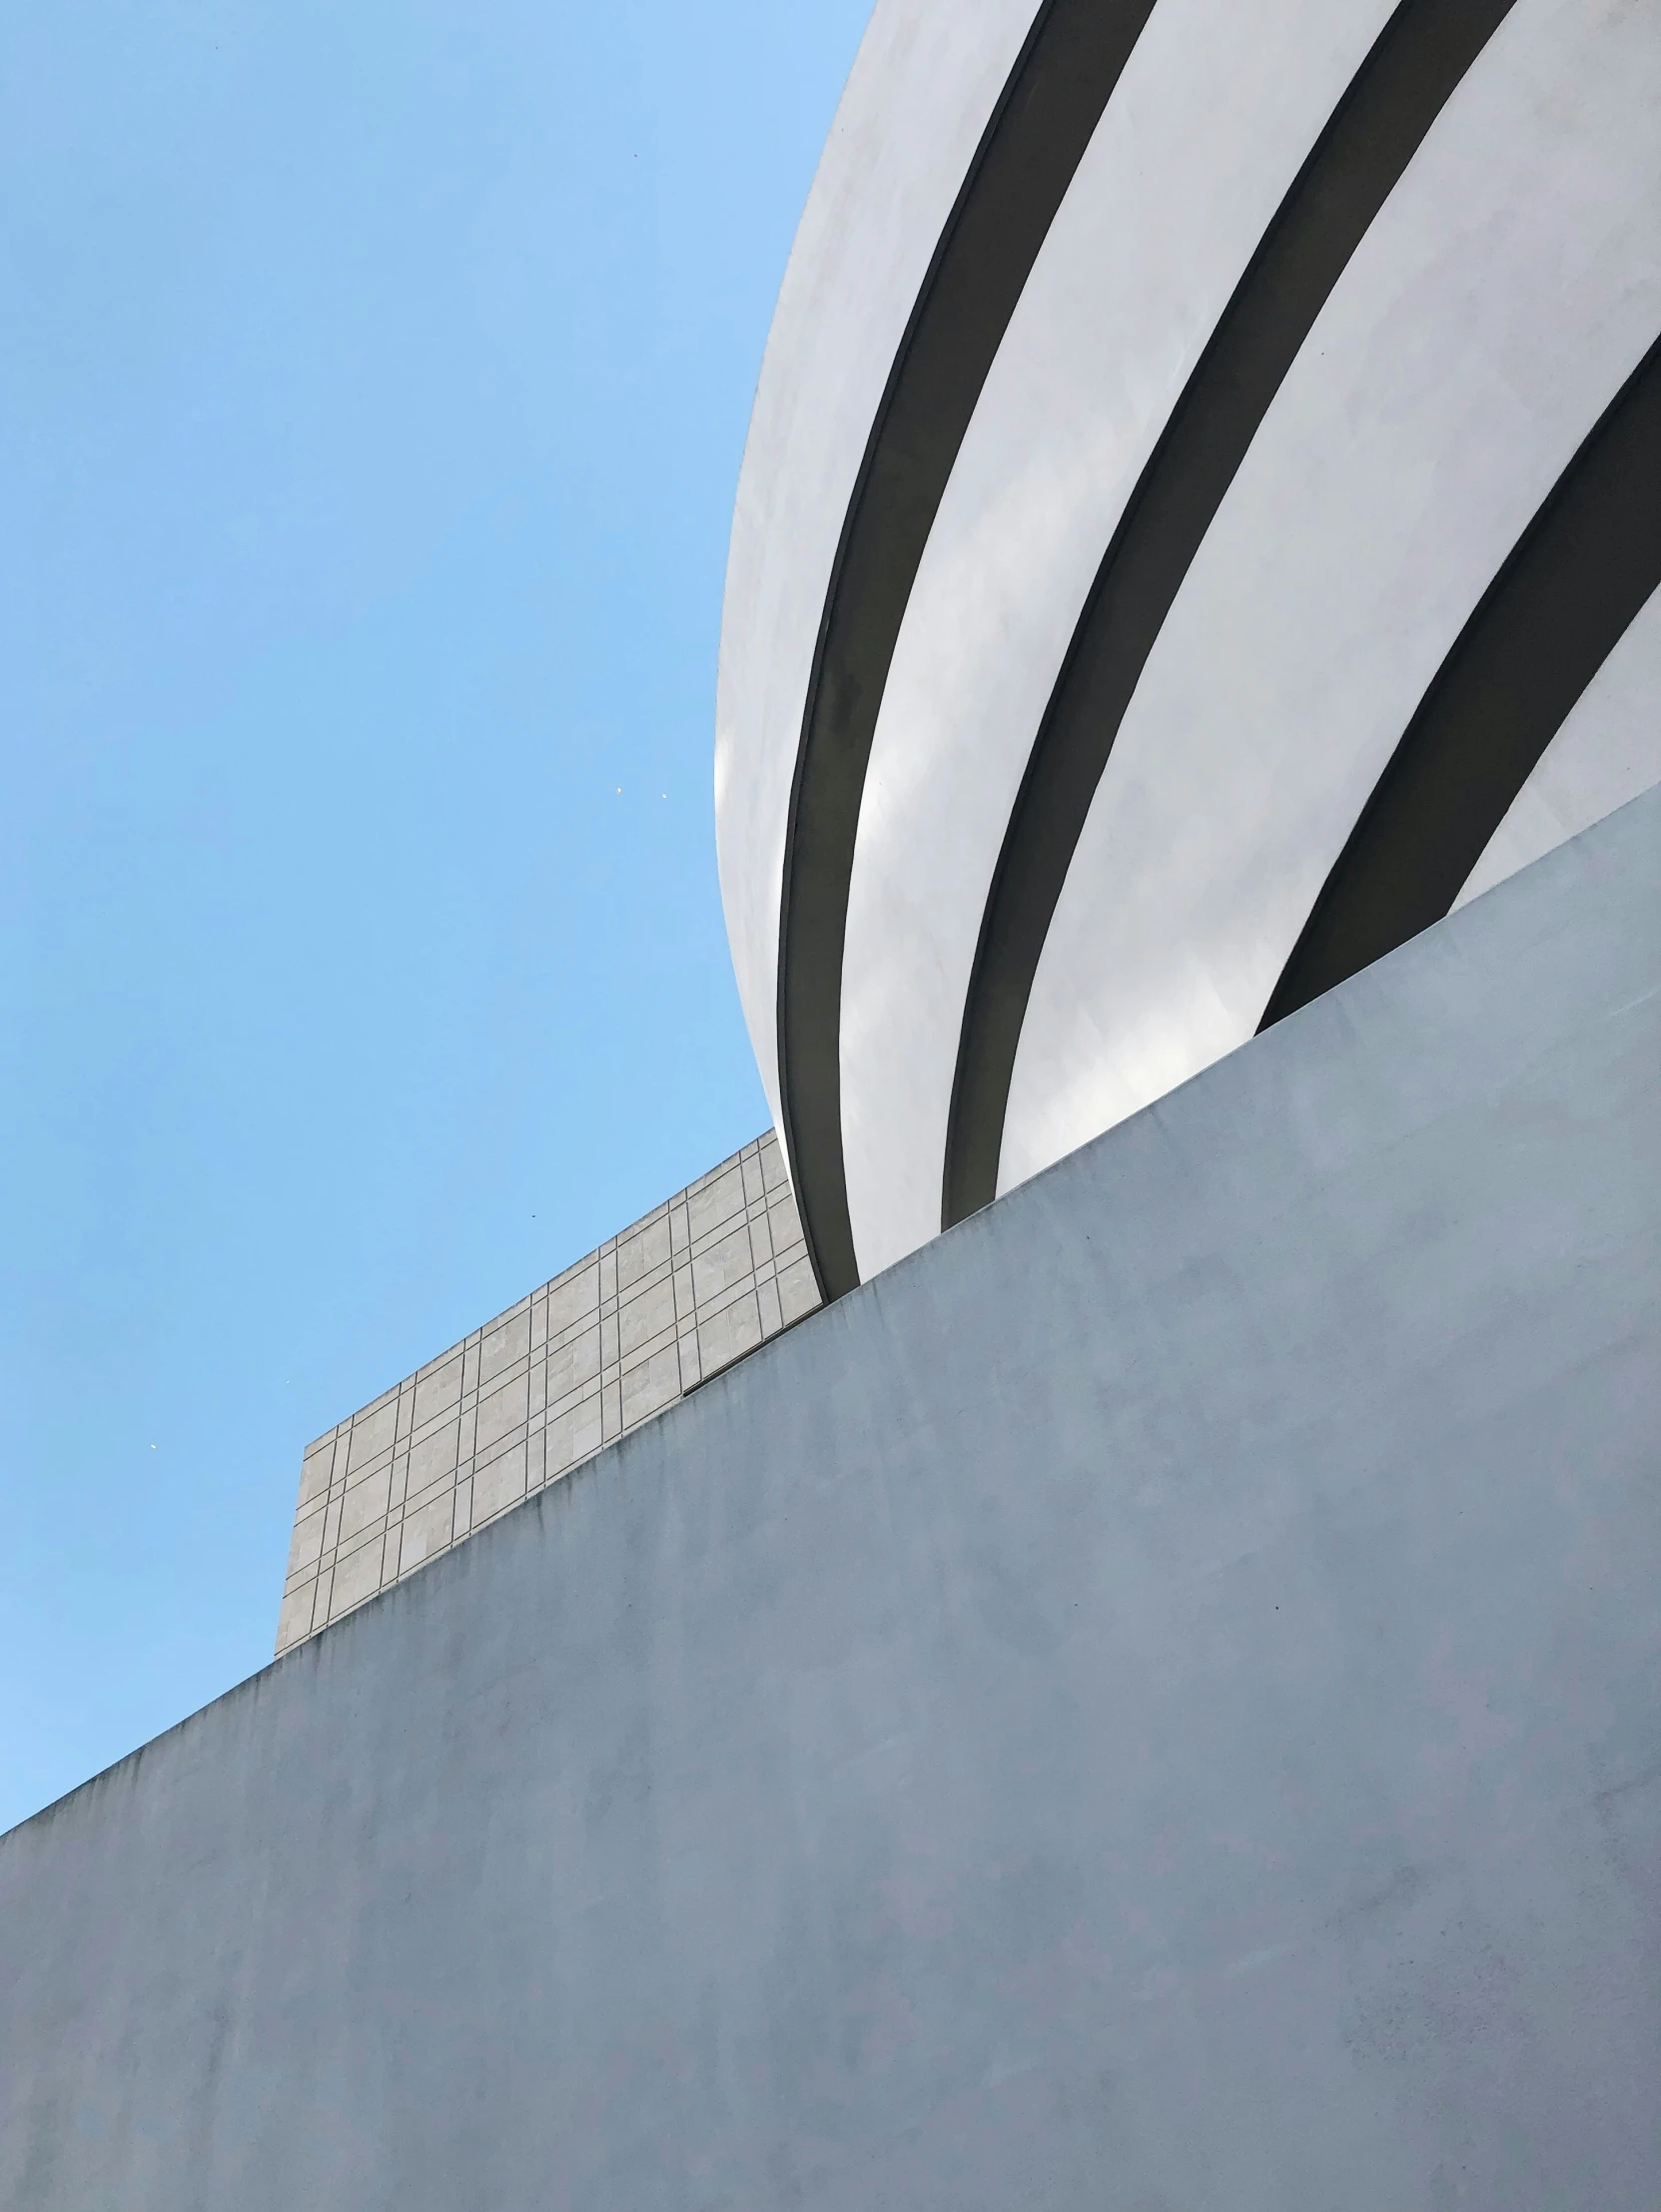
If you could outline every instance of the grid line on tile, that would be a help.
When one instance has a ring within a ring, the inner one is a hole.
[[[819,1300],[780,1146],[769,1130],[346,1419],[306,1449],[277,1640],[280,1655],[577,1466],[815,1308]]]

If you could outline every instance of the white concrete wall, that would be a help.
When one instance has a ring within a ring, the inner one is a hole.
[[[780,883],[789,803],[812,656],[844,520],[892,363],[971,159],[1032,22],[1038,0],[878,0],[822,157],[785,278],[758,385],[738,491],[726,584],[717,696],[715,794],[721,887],[739,990],[764,1087],[779,1119],[776,1013]]]
[[[1135,51],[1028,284],[961,452],[909,602],[880,717],[865,791],[850,898],[841,1023],[844,1148],[861,1270],[866,1277],[939,1232],[942,1162],[961,1024],[985,901],[1031,747],[1101,557],[1174,404],[1271,217],[1389,12],[1389,0],[1255,0],[1220,11],[1215,0],[1162,0]]]
[[[1661,17],[1655,11],[1521,0],[1442,114],[1347,270],[1274,403],[1164,628],[1097,794],[1035,981],[1011,1093],[999,1186],[1011,1186],[1251,1037],[1320,888],[1419,701],[1508,552],[1661,327]],[[1650,777],[1661,776],[1660,697]]]
[[[1250,1036],[1328,873],[1436,670],[1543,499],[1661,327],[1661,13],[1620,0],[1517,0],[1450,97],[1349,262],[1272,403],[1163,626],[1095,796],[1034,982],[1009,1095],[999,1186],[1008,1189]],[[847,894],[839,1028],[841,1160],[860,1271],[867,1278],[938,1232],[950,1106],[976,948],[1013,808],[1099,564],[1203,352],[1285,193],[1393,11],[1384,0],[1158,0],[1030,275],[966,434],[909,596],[876,722]],[[895,351],[956,188],[1032,15],[1029,8],[883,0],[855,75],[790,268],[739,492],[723,641],[717,783],[724,894],[740,989],[776,1112],[780,881],[804,699],[837,540]],[[1661,662],[1637,639],[1591,690],[1471,878],[1481,886],[1661,776]]]

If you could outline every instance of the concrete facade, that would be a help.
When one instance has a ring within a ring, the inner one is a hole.
[[[0,2201],[23,2212],[1653,2212],[1661,2187],[1661,798],[1650,793],[743,1363],[0,1843]]]
[[[723,626],[715,748],[721,892],[741,996],[822,1287],[838,1295],[1183,1082],[1264,1027],[1661,778],[1661,693],[1647,646],[1599,680],[1661,578],[1661,15],[1610,0],[878,0],[802,221],[763,366],[737,498]]]
[[[818,1306],[819,1300],[777,1139],[769,1131],[319,1439],[305,1453],[276,1647],[279,1654],[351,1611],[669,1405],[709,1376]]]

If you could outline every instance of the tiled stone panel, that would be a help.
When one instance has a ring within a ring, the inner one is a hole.
[[[677,1399],[697,1383],[816,1307],[818,1296],[776,1135],[768,1132],[307,1448],[277,1640],[279,1654],[370,1598]]]

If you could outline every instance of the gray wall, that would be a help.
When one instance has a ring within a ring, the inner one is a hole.
[[[533,2209],[1291,2212],[1642,2210],[1661,2199],[1661,798],[1653,793],[719,1380],[0,1843],[0,2202],[30,2207],[445,2212]]]

